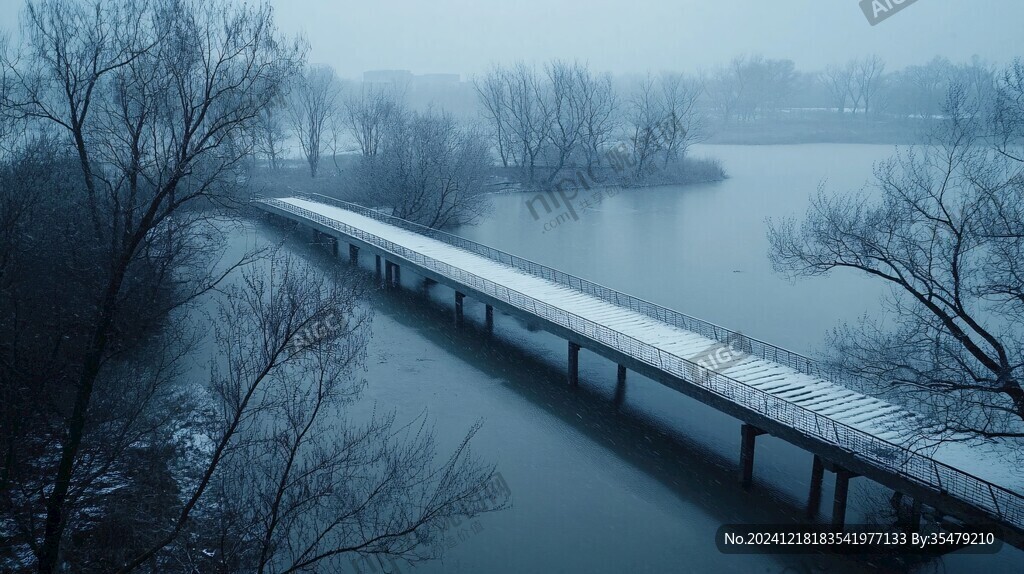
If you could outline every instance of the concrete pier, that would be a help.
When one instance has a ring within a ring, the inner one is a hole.
[[[462,325],[464,320],[464,300],[465,296],[463,293],[456,291],[455,294],[455,309],[454,307],[455,321],[456,325]]]
[[[741,487],[748,490],[752,484],[754,458],[756,439],[757,436],[766,432],[750,424],[743,424],[741,427],[741,450],[740,455],[741,477]]]
[[[570,341],[568,344],[568,381],[571,386],[578,386],[579,380],[579,354],[580,346],[577,344]]]

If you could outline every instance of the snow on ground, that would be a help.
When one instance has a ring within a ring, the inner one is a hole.
[[[933,443],[921,440],[922,434],[928,436],[929,428],[924,418],[896,405],[852,390],[834,382],[800,372],[787,366],[750,356],[716,370],[742,385],[752,387],[846,425],[896,444],[913,444],[918,451],[948,465],[1017,492],[1024,492],[1024,475],[1016,471],[1017,465],[1008,443],[974,441]],[[683,359],[689,359],[718,344],[713,340],[662,322],[645,315],[442,242],[341,208],[297,198],[279,200],[293,206],[309,210],[506,287],[557,308],[603,325]],[[929,446],[922,452],[922,443]]]

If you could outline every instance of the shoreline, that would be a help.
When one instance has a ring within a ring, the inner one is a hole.
[[[541,193],[545,192],[614,189],[626,190],[668,186],[679,186],[720,182],[729,178],[728,173],[719,159],[707,157],[687,157],[678,163],[663,167],[654,166],[651,173],[640,180],[624,175],[627,170],[605,167],[597,169],[600,179],[584,167],[566,169],[561,172],[565,177],[548,177],[545,183],[521,181],[503,174],[515,173],[514,168],[497,168],[491,177],[504,179],[487,184],[492,187],[505,187],[492,193]]]
[[[645,189],[662,187],[681,186],[699,185],[719,183],[728,179],[728,175],[723,178],[703,181],[673,182],[660,182],[635,185],[601,184],[582,187],[566,188],[566,190],[594,190],[617,189],[627,190],[636,189]],[[487,192],[488,194],[499,195],[511,195],[523,193],[539,193],[554,192],[555,190],[551,188],[535,187],[536,188],[512,189],[506,189],[495,191]]]

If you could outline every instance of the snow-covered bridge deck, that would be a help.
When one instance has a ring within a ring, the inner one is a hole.
[[[845,484],[850,476],[864,475],[931,506],[974,523],[1002,525],[1005,539],[1020,547],[1024,538],[1024,497],[1016,491],[1020,479],[1000,446],[956,442],[921,448],[934,428],[927,420],[901,407],[861,393],[828,378],[814,360],[496,249],[358,206],[320,196],[257,200],[261,209],[304,224],[455,289],[457,293],[474,296],[509,313],[537,320],[548,330],[570,341],[570,368],[575,369],[574,345],[582,346],[704,402],[744,421],[744,473],[748,477],[752,469],[754,437],[764,431],[814,452],[816,457],[843,482],[842,501],[837,490],[833,514],[845,512]],[[712,368],[697,363],[712,350],[726,345],[740,358]],[[820,491],[820,472],[811,477]]]

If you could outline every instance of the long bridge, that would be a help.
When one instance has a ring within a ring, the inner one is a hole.
[[[793,352],[474,241],[423,226],[372,209],[320,195],[303,195],[285,198],[257,198],[253,203],[263,211],[309,227],[329,239],[336,254],[342,242],[349,244],[349,256],[355,264],[361,251],[375,256],[377,274],[394,287],[403,268],[455,290],[455,321],[463,322],[463,297],[470,296],[485,304],[485,325],[492,330],[494,309],[530,322],[568,341],[568,383],[578,384],[578,353],[585,348],[618,364],[618,386],[623,387],[629,369],[696,399],[741,421],[740,482],[747,489],[753,478],[756,437],[767,433],[813,453],[807,511],[810,518],[819,512],[824,471],[835,472],[832,524],[841,529],[845,520],[849,480],[862,475],[912,499],[911,529],[919,522],[922,505],[967,524],[997,527],[1001,539],[1024,549],[1024,495],[965,469],[963,449],[950,451],[909,447],[940,427],[910,410],[859,392],[832,377],[815,361]],[[993,464],[1011,464],[1006,458]]]

